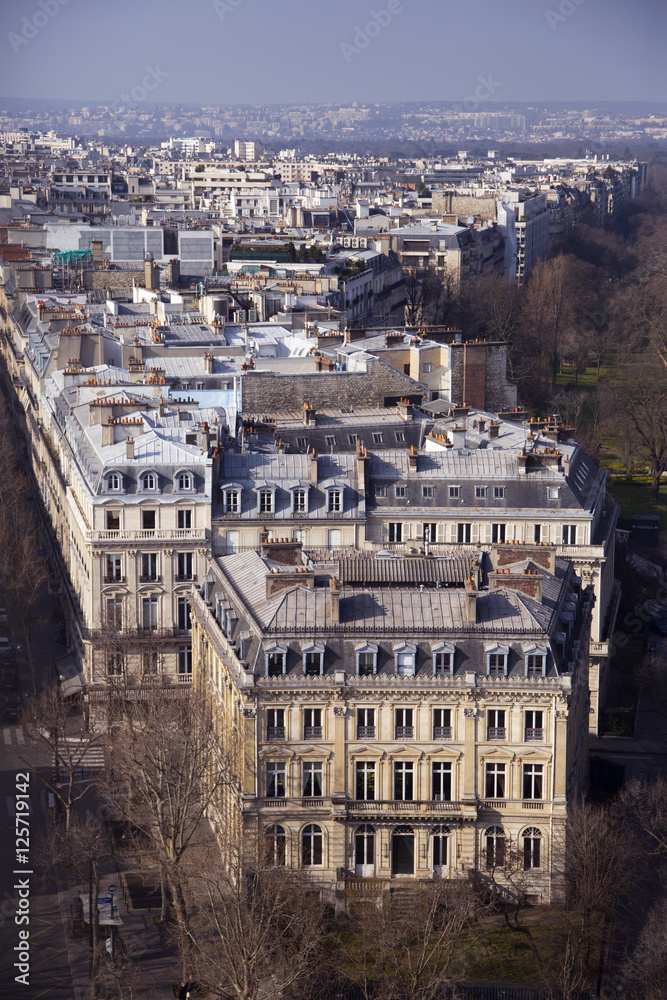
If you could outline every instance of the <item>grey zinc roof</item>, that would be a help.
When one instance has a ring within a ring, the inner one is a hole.
[[[454,583],[463,584],[472,573],[473,559],[469,556],[454,556],[442,558],[377,558],[367,555],[340,558],[338,562],[338,575],[342,584],[374,586],[390,584],[400,585],[413,584]]]

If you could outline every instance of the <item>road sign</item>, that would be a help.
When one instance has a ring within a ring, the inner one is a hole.
[[[116,886],[114,885],[109,885],[108,888],[109,893],[113,894],[114,893],[116,892]]]
[[[55,788],[58,789],[62,789],[63,786],[61,782],[56,782],[55,784]]]

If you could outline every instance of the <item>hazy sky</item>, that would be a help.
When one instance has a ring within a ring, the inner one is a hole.
[[[147,103],[184,101],[202,104],[432,100],[463,101],[484,85],[494,101],[571,100],[667,100],[667,0],[374,0],[102,0],[2,0],[0,7],[0,96],[115,101],[132,92]]]

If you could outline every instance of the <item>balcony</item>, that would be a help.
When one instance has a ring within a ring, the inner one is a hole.
[[[452,739],[452,728],[445,726],[435,726],[433,732],[433,739]]]
[[[105,575],[103,579],[104,584],[111,584],[113,583],[122,584],[126,583],[126,577],[122,575],[118,574],[112,574],[110,575]]]
[[[487,731],[487,740],[491,741],[498,740],[506,740],[506,727],[489,727]]]
[[[414,739],[414,726],[395,726],[395,739]]]
[[[543,741],[544,737],[544,730],[541,728],[526,728],[524,734],[524,741],[527,742],[539,741]]]
[[[192,673],[180,673],[176,676],[178,676],[178,684],[192,684]]]
[[[185,573],[181,574],[176,574],[174,577],[175,582],[196,582],[197,578],[197,575],[193,573]]]
[[[357,726],[357,739],[376,739],[376,726]]]
[[[426,814],[431,813],[445,813],[459,812],[463,809],[464,803],[456,801],[422,800],[355,800],[346,803],[347,811],[354,813],[378,814],[383,812],[420,813]]]
[[[267,729],[267,740],[284,740],[286,732],[285,726],[268,726]]]
[[[84,535],[86,542],[133,541],[168,540],[205,540],[207,536],[206,528],[183,529],[175,528],[147,529],[122,529],[118,528],[103,530],[85,530]]]
[[[139,582],[142,583],[154,582],[155,583],[160,583],[162,580],[161,576],[154,574],[141,574],[139,577]]]
[[[308,726],[304,728],[304,740],[318,739],[322,739],[323,727],[321,726]]]

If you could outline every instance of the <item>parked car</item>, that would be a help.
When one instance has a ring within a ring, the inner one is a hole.
[[[5,636],[0,636],[0,660],[5,661],[9,658],[13,658],[14,652],[12,644],[9,638]]]
[[[14,666],[0,665],[0,690],[5,691],[10,691],[15,692],[18,688],[18,679]]]
[[[0,607],[0,623],[7,623],[8,621],[8,615],[6,610],[4,607]]]
[[[22,706],[19,694],[9,693],[2,695],[0,702],[0,717],[4,720],[14,720],[18,718]]]

